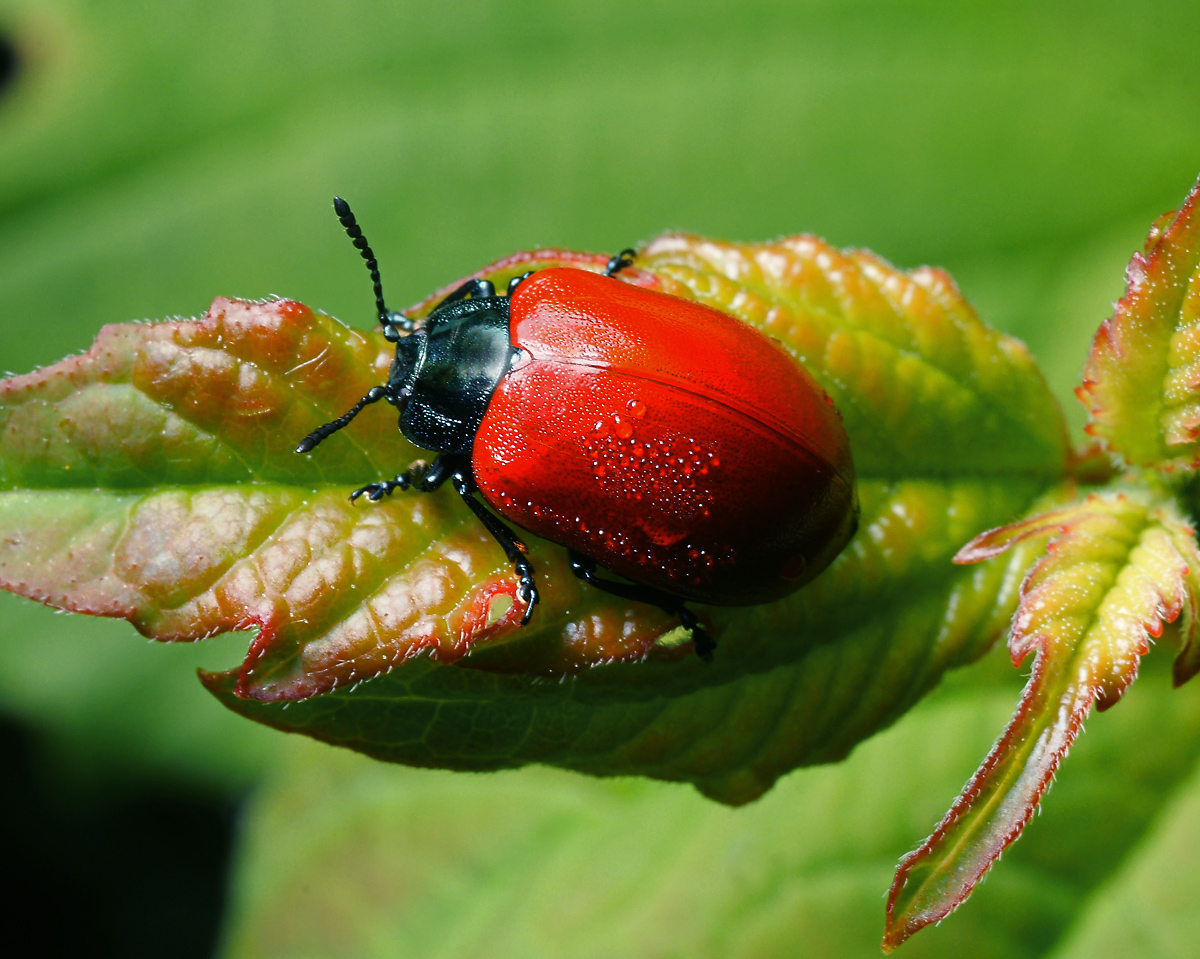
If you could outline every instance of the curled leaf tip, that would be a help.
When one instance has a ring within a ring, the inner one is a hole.
[[[1078,520],[1079,513],[1067,510],[1040,513],[1021,520],[985,531],[975,537],[958,550],[951,561],[960,565],[969,565],[992,559],[1004,553],[1020,542],[1042,534],[1064,531],[1069,524]]]

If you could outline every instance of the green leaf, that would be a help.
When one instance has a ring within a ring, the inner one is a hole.
[[[903,274],[867,253],[842,253],[811,237],[742,247],[671,235],[649,246],[629,279],[722,306],[775,336],[817,375],[843,411],[860,477],[862,532],[822,577],[790,598],[768,606],[703,610],[721,647],[711,669],[674,642],[669,616],[586,588],[570,575],[560,547],[531,543],[544,598],[531,627],[519,628],[514,577],[503,555],[454,497],[402,495],[380,505],[346,500],[348,489],[402,467],[416,455],[377,406],[305,458],[290,452],[297,439],[343,410],[385,376],[389,348],[380,334],[361,335],[287,300],[258,305],[219,299],[203,320],[105,329],[90,353],[3,384],[0,441],[6,493],[0,494],[0,582],[13,591],[71,610],[126,617],[150,637],[180,641],[253,626],[259,629],[240,670],[206,680],[229,706],[260,720],[399,762],[481,770],[541,761],[602,774],[632,773],[686,780],[725,802],[747,802],[796,765],[833,760],[907,709],[950,667],[984,651],[1010,616],[1020,555],[975,571],[957,570],[947,561],[964,539],[1025,509],[1065,469],[1066,439],[1061,417],[1030,357],[1018,343],[981,325],[944,274],[929,269]],[[479,273],[500,283],[529,268],[561,261],[598,269],[605,258],[548,251],[509,258]]]
[[[1009,645],[1015,665],[1036,650],[1033,671],[1011,722],[949,812],[924,844],[901,863],[888,900],[887,952],[921,928],[939,920],[960,904],[1027,824],[1093,705],[1103,711],[1116,703],[1136,677],[1139,660],[1166,623],[1180,619],[1185,643],[1193,642],[1200,591],[1200,552],[1193,531],[1180,516],[1173,500],[1156,489],[1133,488],[1093,494],[1070,505],[983,534],[962,550],[956,560],[967,563],[990,559],[1021,542],[1051,535],[1046,554],[1025,578]]]
[[[1143,253],[1135,253],[1126,271],[1127,289],[1111,317],[1098,329],[1078,396],[1092,412],[1088,430],[1134,466],[1200,467],[1200,220],[1200,180],[1177,212],[1164,214],[1152,225]]]
[[[880,956],[881,894],[901,850],[955,791],[1006,717],[1020,681],[999,649],[971,670],[958,671],[892,728],[860,746],[846,761],[786,777],[762,800],[735,810],[708,803],[687,788],[636,780],[594,780],[536,767],[484,777],[397,768],[292,741],[245,813],[242,847],[236,865],[225,955],[296,957],[420,955],[514,957],[591,957],[669,955],[750,959],[803,956],[863,959]],[[1200,686],[1172,693],[1168,658],[1152,654],[1122,706],[1088,731],[1072,752],[1070,768],[1027,833],[952,920],[924,932],[896,954],[933,958],[1026,959],[1051,956],[1111,900],[1109,880],[1159,916],[1175,913],[1186,930],[1195,865],[1184,850],[1168,851],[1154,835],[1178,785],[1187,783],[1200,746]],[[1144,929],[1130,905],[1107,918],[1103,928],[1148,940],[1147,948],[1099,955],[1160,955],[1172,928]],[[1148,831],[1153,838],[1154,895],[1132,885],[1121,864]]]

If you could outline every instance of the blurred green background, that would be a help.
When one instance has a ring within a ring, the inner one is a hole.
[[[330,211],[334,192],[350,199],[381,260],[389,302],[401,306],[512,250],[547,244],[608,252],[675,228],[752,241],[800,231],[875,250],[900,266],[947,266],[986,320],[1027,340],[1079,429],[1083,413],[1071,396],[1092,333],[1121,292],[1123,267],[1156,215],[1179,204],[1200,170],[1200,10],[1194,0],[1164,3],[784,2],[268,2],[264,0],[0,0],[0,166],[0,366],[19,373],[85,348],[102,323],[202,314],[214,295],[287,295],[366,327],[372,315],[368,278]],[[192,670],[233,666],[246,640],[232,635],[193,648],[149,646],[126,625],[65,616],[0,596],[0,732],[11,785],[4,790],[6,910],[47,930],[47,946],[101,955],[372,956],[877,956],[886,887],[897,859],[928,833],[1008,717],[1022,678],[999,653],[955,675],[907,717],[838,766],[798,772],[746,810],[718,808],[682,785],[595,780],[543,769],[481,777],[397,769],[264,730],[226,713],[200,689]],[[1164,648],[1120,707],[1092,720],[1038,819],[961,912],[902,948],[910,956],[1193,956],[1200,882],[1200,692],[1171,692]]]

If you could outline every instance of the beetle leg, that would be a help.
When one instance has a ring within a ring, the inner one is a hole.
[[[404,478],[404,474],[399,474],[392,480],[374,482],[357,489],[349,495],[352,502],[361,496],[365,494],[370,502],[379,502],[385,495],[389,495],[396,488],[407,489],[408,485]]]
[[[438,456],[432,465],[420,460],[415,462],[403,473],[399,474],[392,480],[374,482],[356,490],[350,496],[351,502],[365,494],[371,502],[379,502],[385,495],[389,495],[396,489],[407,490],[411,488],[419,492],[432,492],[439,488],[455,471],[455,466],[452,460],[444,456]]]
[[[534,577],[534,569],[525,556],[528,548],[507,525],[493,515],[474,495],[478,490],[467,457],[440,454],[431,465],[419,460],[394,479],[375,482],[354,491],[350,497],[352,501],[365,494],[370,501],[377,502],[397,489],[433,492],[451,478],[456,490],[466,504],[500,545],[517,573],[519,580],[518,596],[526,607],[521,621],[524,626],[530,621],[534,607],[540,600]]]
[[[455,488],[466,504],[501,546],[519,578],[518,595],[526,606],[520,623],[525,626],[531,619],[534,607],[540,600],[534,577],[534,570],[526,557],[527,547],[509,527],[491,513],[474,495],[478,488],[468,464],[452,473]]]
[[[443,485],[455,472],[455,464],[452,458],[440,454],[431,465],[421,459],[414,462],[405,473],[401,475],[404,481],[404,489],[412,488],[418,492],[426,493],[435,491]]]
[[[603,273],[604,276],[613,277],[617,273],[626,268],[633,265],[636,255],[636,251],[630,248],[626,248],[610,259]]]
[[[568,555],[573,573],[593,587],[623,598],[656,606],[671,614],[677,615],[683,626],[691,631],[695,650],[698,656],[707,662],[711,662],[716,645],[710,634],[702,627],[694,613],[684,605],[683,601],[663,591],[645,585],[619,582],[599,578],[596,574],[596,562],[569,548]]]

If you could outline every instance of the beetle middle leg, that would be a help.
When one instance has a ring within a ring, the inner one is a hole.
[[[596,575],[597,563],[572,549],[567,550],[573,573],[593,587],[623,598],[656,606],[671,614],[677,615],[682,625],[691,631],[695,650],[698,656],[706,662],[711,662],[716,643],[711,636],[700,624],[694,613],[684,605],[683,601],[663,591],[645,585],[602,579]]]
[[[451,473],[455,489],[466,504],[500,545],[517,573],[519,581],[518,596],[526,605],[521,621],[521,625],[527,625],[532,616],[534,607],[540,600],[534,576],[534,569],[526,557],[527,547],[508,526],[489,511],[485,505],[475,498],[478,488],[468,460],[464,456],[463,465]],[[447,457],[439,457],[439,462]]]

